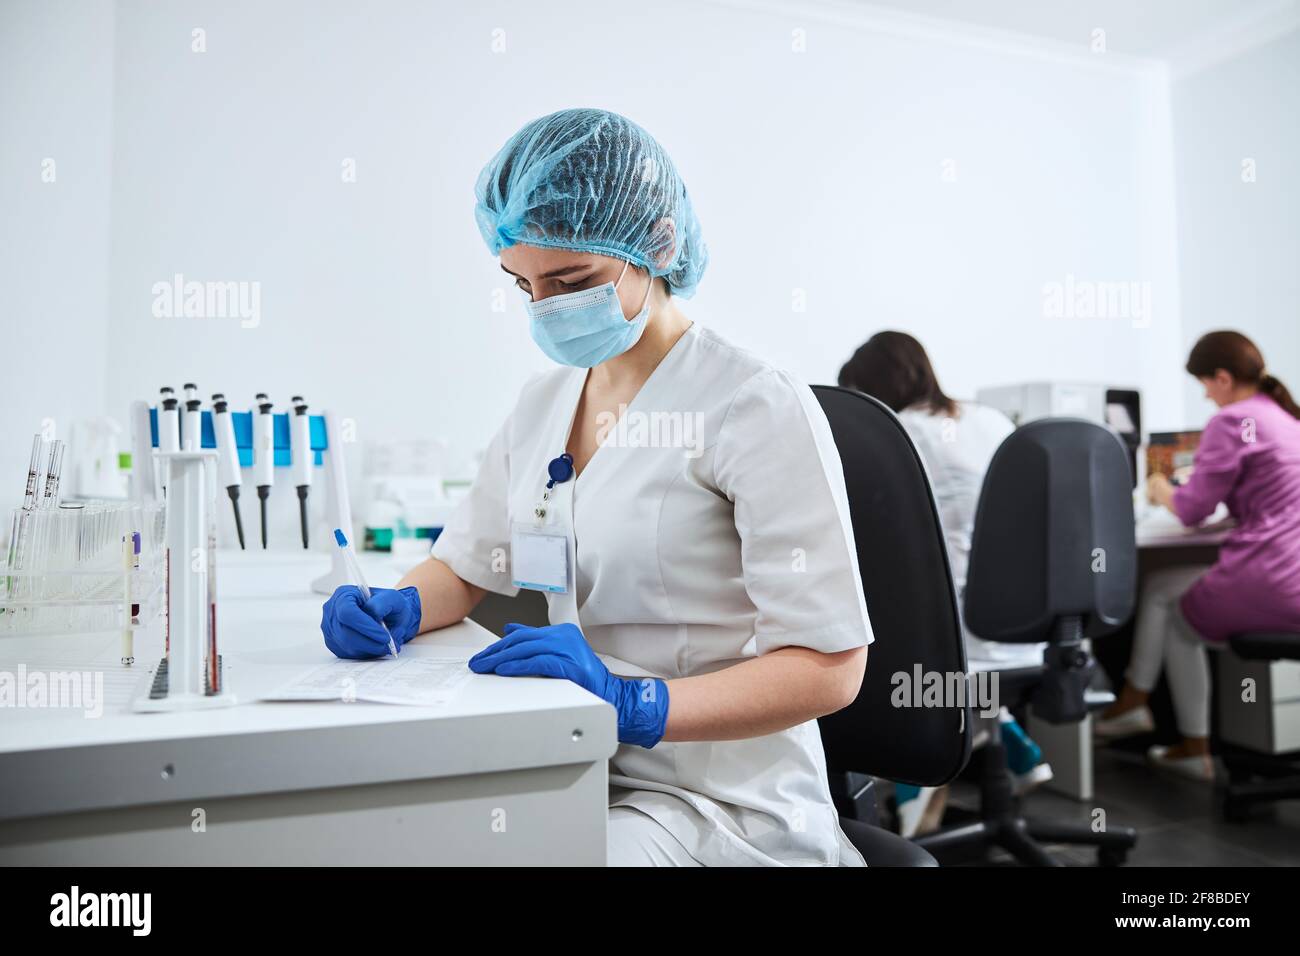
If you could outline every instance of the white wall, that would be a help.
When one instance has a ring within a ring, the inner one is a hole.
[[[1300,395],[1300,160],[1300,30],[1227,61],[1174,80],[1172,94],[1177,146],[1178,209],[1183,310],[1183,356],[1198,336],[1215,328],[1236,328],[1259,344],[1270,370]],[[1199,427],[1214,410],[1188,376],[1184,385],[1187,424]],[[1255,182],[1243,182],[1241,165],[1246,158],[1255,160]]]
[[[689,314],[814,381],[831,381],[852,348],[880,327],[910,329],[927,344],[950,391],[969,396],[979,385],[1046,376],[1144,386],[1155,422],[1177,418],[1177,290],[1172,271],[1172,224],[1147,187],[1169,188],[1167,147],[1150,123],[1163,101],[1159,77],[1093,58],[1054,58],[943,39],[916,38],[807,15],[669,0],[651,18],[635,8],[578,2],[561,18],[536,4],[499,2],[435,11],[423,3],[160,4],[131,0],[118,5],[109,404],[116,415],[135,397],[193,378],[204,391],[303,393],[357,416],[362,439],[414,433],[448,438],[463,457],[485,443],[525,375],[548,364],[533,347],[512,292],[507,314],[492,312],[493,294],[507,288],[472,224],[472,186],[480,166],[524,120],[567,105],[598,105],[628,113],[659,137],[679,164],[695,199],[713,261]],[[1156,320],[1149,329],[1120,320],[1044,319],[1041,286],[1068,274],[1088,279],[1153,281]],[[161,320],[151,316],[151,286],[179,272],[189,278],[262,282],[262,324],[243,330],[235,319]],[[206,29],[207,53],[189,50],[194,27]],[[790,52],[794,28],[807,30],[807,53]],[[358,182],[341,182],[341,162],[356,159]],[[806,290],[807,312],[792,312],[793,290]],[[493,29],[504,29],[505,53],[492,52]],[[945,159],[955,160],[956,182],[941,180]]]
[[[0,374],[0,508],[21,499],[33,434],[52,425],[56,436],[66,438],[72,419],[101,413],[105,399],[112,103],[113,13],[109,2],[7,0],[0,8],[0,279],[3,370]]]
[[[41,335],[64,346],[63,389],[42,395],[30,363],[6,378],[0,467],[17,488],[29,434],[41,418],[110,413],[124,420],[128,401],[189,380],[247,401],[263,388],[282,404],[294,390],[357,418],[362,440],[412,434],[447,438],[463,468],[511,405],[520,379],[547,364],[528,338],[521,310],[472,224],[472,184],[483,162],[526,119],[567,105],[599,105],[626,112],[657,135],[677,160],[697,204],[713,263],[688,314],[815,381],[831,381],[851,349],[880,327],[906,328],[925,341],[950,392],[967,397],[980,386],[1033,378],[1096,380],[1143,387],[1149,428],[1174,428],[1196,420],[1180,365],[1191,337],[1211,325],[1235,324],[1256,335],[1281,375],[1296,382],[1296,186],[1285,165],[1295,148],[1295,39],[1173,83],[1173,115],[1165,72],[1135,61],[934,26],[917,31],[849,5],[664,1],[655,16],[588,0],[569,3],[565,17],[517,0],[458,7],[413,2],[158,3],[124,0],[114,5],[9,2],[2,11],[0,186],[7,210],[0,267],[20,355]],[[154,318],[153,285],[174,276],[261,283],[260,325],[241,329],[239,320]],[[1066,278],[1151,283],[1153,321],[1045,318],[1042,285]],[[1241,154],[1258,156],[1261,181],[1247,188],[1235,178]],[[63,157],[56,186],[39,183],[40,158]],[[793,30],[806,30],[806,53],[791,52]],[[342,182],[344,160],[356,160],[357,183]],[[203,29],[207,52],[192,52],[193,29]],[[806,312],[791,308],[796,289],[806,296]]]

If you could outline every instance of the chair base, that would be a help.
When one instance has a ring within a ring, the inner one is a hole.
[[[1098,861],[1101,866],[1120,866],[1126,861],[1128,851],[1137,843],[1137,833],[1133,828],[1120,827],[1098,832],[1083,824],[1030,821],[1019,816],[994,819],[985,819],[917,838],[913,842],[932,853],[975,846],[1002,848],[1023,866],[1058,867],[1065,865],[1047,852],[1042,843],[1059,843],[1097,846]]]
[[[1223,789],[1223,817],[1230,822],[1242,822],[1249,818],[1252,808],[1262,804],[1270,804],[1281,800],[1300,799],[1300,764],[1295,757],[1255,754],[1242,750],[1224,748],[1228,751],[1220,754],[1220,758],[1228,773],[1228,780]]]
[[[1027,820],[1019,814],[1019,800],[1014,795],[1011,776],[1007,767],[1005,750],[1000,743],[992,742],[983,748],[984,769],[981,775],[981,820],[949,828],[913,839],[916,844],[933,853],[974,846],[1002,848],[1023,865],[1053,867],[1064,866],[1042,846],[1043,842],[1097,847],[1099,866],[1117,866],[1125,863],[1128,851],[1137,844],[1137,831],[1130,827],[1112,827],[1097,832],[1086,824]]]

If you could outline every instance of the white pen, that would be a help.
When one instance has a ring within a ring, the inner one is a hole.
[[[371,597],[371,592],[365,582],[354,552],[347,539],[341,529],[334,529],[334,535],[335,539],[343,555],[348,572],[356,587],[360,590],[367,603]],[[386,624],[382,620],[378,622],[388,637],[390,652],[395,658],[398,654],[397,646]]]

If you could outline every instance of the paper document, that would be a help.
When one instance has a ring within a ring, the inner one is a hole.
[[[470,676],[466,658],[409,657],[362,661],[337,660],[314,667],[261,699],[275,701],[341,700],[420,705],[437,705],[450,701]]]

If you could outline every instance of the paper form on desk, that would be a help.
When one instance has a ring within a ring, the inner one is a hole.
[[[453,698],[471,674],[465,657],[430,657],[422,656],[364,661],[336,660],[313,668],[261,698],[268,701],[358,700],[393,704],[434,705],[446,703]]]

